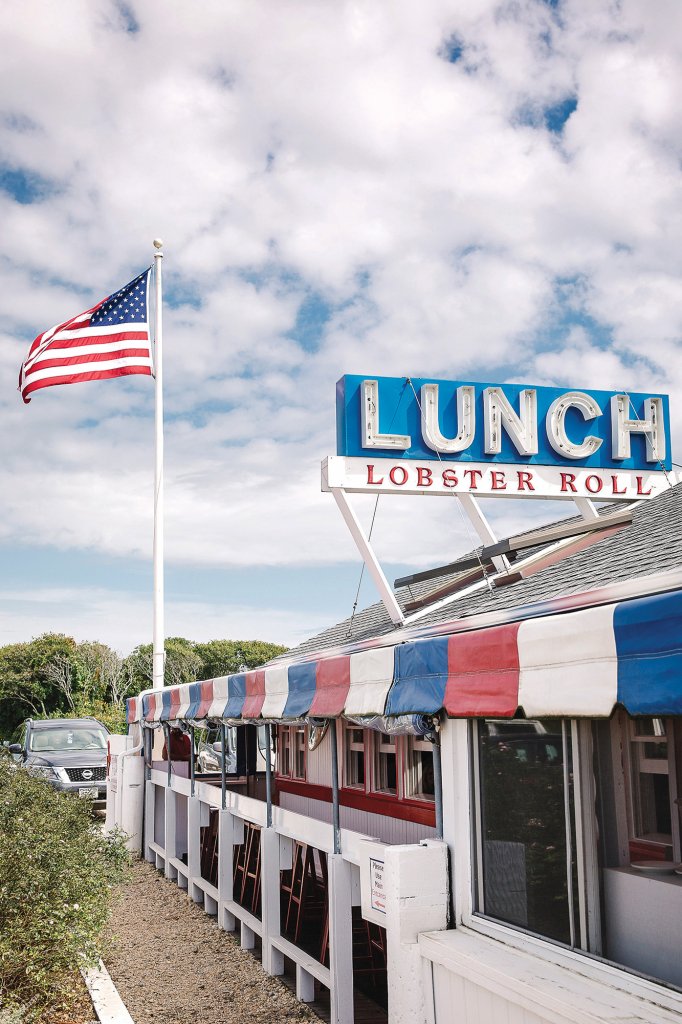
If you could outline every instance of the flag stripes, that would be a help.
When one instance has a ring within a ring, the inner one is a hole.
[[[20,372],[19,386],[24,402],[29,403],[31,393],[46,387],[104,379],[133,374],[152,375],[153,369],[150,332],[147,316],[151,267],[130,283],[85,312],[49,329],[36,337]]]

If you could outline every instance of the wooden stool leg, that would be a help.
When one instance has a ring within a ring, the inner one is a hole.
[[[251,862],[254,839],[254,831],[253,826],[249,823],[245,823],[245,842],[244,867],[239,901],[243,906],[246,895],[249,879],[249,870]]]
[[[300,883],[298,876],[300,868],[302,870],[303,850],[303,844],[296,842],[294,848],[294,852],[292,866],[291,887],[289,897],[285,925],[285,931],[289,931],[291,917],[293,910],[297,903],[297,898],[296,893]]]

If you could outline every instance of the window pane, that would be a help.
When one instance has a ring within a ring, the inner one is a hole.
[[[364,738],[363,729],[345,729],[344,736],[345,747],[344,752],[344,765],[345,785],[349,787],[355,787],[364,789],[365,783]]]
[[[509,731],[508,724],[490,720],[479,724],[480,783],[481,787],[484,913],[565,943],[570,942],[567,884],[563,760],[564,756],[560,720],[517,721],[518,728]]]
[[[407,795],[412,798],[419,798],[433,801],[435,797],[434,772],[433,765],[433,753],[431,744],[427,744],[410,738],[407,756]]]
[[[304,727],[296,727],[294,730],[294,742],[295,746],[294,753],[294,777],[300,779],[306,779],[306,739]]]

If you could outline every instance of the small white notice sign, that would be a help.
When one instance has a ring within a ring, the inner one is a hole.
[[[385,928],[387,916],[387,874],[385,864],[385,857],[386,845],[377,840],[362,840],[359,845],[360,888],[362,917]]]
[[[384,881],[384,861],[373,858],[370,858],[369,862],[370,872],[370,905],[372,909],[383,914],[386,913]]]

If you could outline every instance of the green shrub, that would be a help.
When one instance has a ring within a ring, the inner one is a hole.
[[[113,885],[124,877],[129,859],[120,835],[103,836],[100,821],[93,819],[90,802],[56,791],[5,755],[0,756],[0,1005],[6,1014],[16,1007],[24,1007],[23,1022],[42,1020],[48,1009],[68,1004],[77,968],[98,962],[102,931],[107,919]]]

